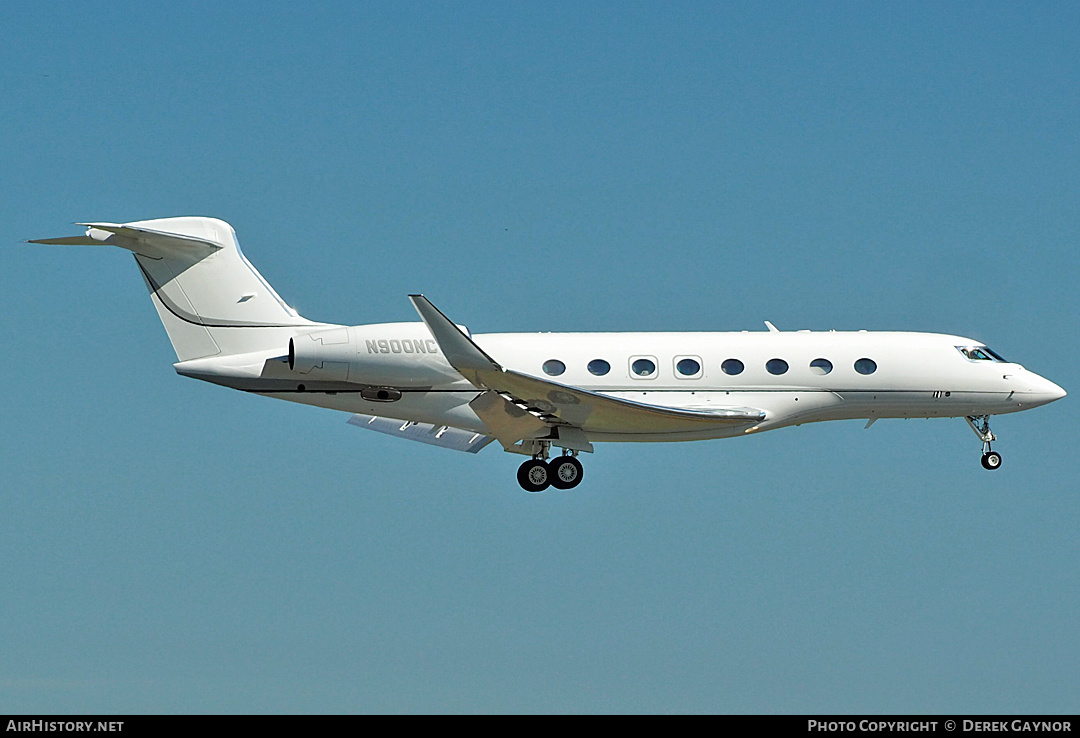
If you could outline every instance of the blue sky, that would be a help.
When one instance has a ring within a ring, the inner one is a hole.
[[[233,223],[248,258],[308,318],[353,324],[416,319],[405,295],[420,291],[473,331],[689,330],[830,329],[926,330],[970,335],[1074,392],[1080,391],[1076,285],[1080,262],[1080,6],[1070,3],[220,3],[12,2],[0,9],[0,193],[9,242],[0,249],[2,489],[0,496],[0,712],[1075,712],[1080,679],[1080,530],[1074,398],[995,421],[1004,467],[990,474],[978,465],[979,442],[961,420],[852,422],[807,426],[726,442],[599,446],[576,492],[523,495],[512,476],[520,459],[491,448],[474,457],[366,433],[345,425],[346,415],[249,396],[175,376],[172,352],[129,254],[113,249],[26,246],[25,239],[78,234],[72,223],[207,214]]]

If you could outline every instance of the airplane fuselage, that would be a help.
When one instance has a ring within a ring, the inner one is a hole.
[[[845,419],[960,417],[1011,413],[1044,404],[1062,396],[1061,388],[1017,364],[997,359],[976,340],[952,335],[904,332],[762,331],[758,332],[630,333],[542,333],[480,334],[471,336],[478,346],[510,369],[542,379],[647,404],[706,410],[712,407],[745,406],[764,409],[766,418],[754,425],[654,433],[585,425],[581,429],[594,441],[672,441],[729,437],[796,424]],[[330,327],[297,335],[295,353],[291,369],[284,349],[245,357],[242,368],[230,372],[225,359],[177,363],[179,373],[286,400],[346,411],[485,432],[485,426],[468,405],[479,392],[448,363],[422,322]],[[385,400],[364,398],[361,388],[393,390]],[[214,374],[200,371],[199,363],[215,365]],[[980,360],[964,354],[982,348]]]

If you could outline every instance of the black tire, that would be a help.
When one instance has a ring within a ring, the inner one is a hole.
[[[981,461],[983,468],[990,470],[995,470],[1001,467],[1002,459],[1001,454],[991,451],[983,454]]]
[[[551,485],[557,489],[566,490],[576,487],[581,482],[583,475],[583,466],[576,458],[569,456],[561,456],[548,463]]]
[[[538,459],[531,459],[521,464],[517,472],[517,479],[521,487],[526,491],[532,493],[538,493],[544,491],[550,485],[552,476],[545,461]]]

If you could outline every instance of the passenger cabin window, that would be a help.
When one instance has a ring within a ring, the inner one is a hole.
[[[810,362],[810,368],[812,373],[819,375],[827,375],[832,371],[833,367],[832,363],[828,360],[823,358],[819,358]]]
[[[695,357],[676,357],[675,365],[676,371],[676,375],[681,378],[695,378],[700,376],[702,371],[700,360]]]
[[[632,376],[636,378],[649,378],[655,376],[656,372],[656,364],[654,359],[647,357],[635,357],[631,359],[630,367]]]
[[[726,359],[721,365],[721,369],[727,374],[732,376],[740,374],[744,371],[744,366],[743,362],[737,359]]]
[[[564,373],[566,369],[565,365],[562,361],[551,359],[552,360],[545,361],[543,365],[543,371],[550,376],[558,376]]]
[[[855,362],[854,367],[857,372],[864,375],[869,375],[874,373],[877,369],[876,362],[868,358],[861,358]]]
[[[781,375],[787,372],[789,368],[788,364],[784,359],[774,358],[766,362],[766,368],[768,372],[774,375]]]
[[[594,375],[599,376],[606,375],[610,370],[610,364],[606,360],[600,359],[593,359],[587,366],[589,372]]]
[[[957,348],[964,357],[971,361],[986,361],[1002,363],[1008,363],[1005,359],[985,346],[978,346],[962,347],[958,346]]]

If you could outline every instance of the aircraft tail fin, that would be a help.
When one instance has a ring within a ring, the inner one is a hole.
[[[303,318],[290,308],[242,254],[233,228],[222,220],[204,217],[176,217],[119,224],[107,223],[86,223],[86,236],[36,240],[31,243],[67,245],[114,245],[132,252],[150,290],[152,299],[179,360],[183,361],[222,354],[243,353],[280,346],[284,349],[297,329],[319,325]]]

